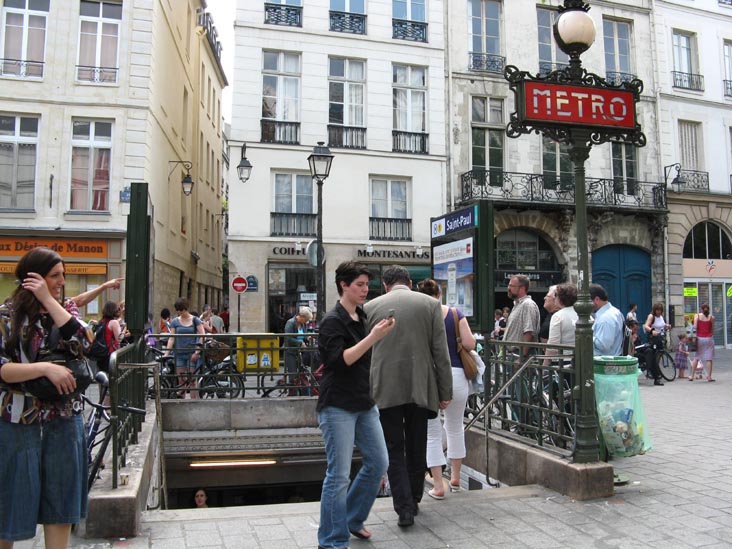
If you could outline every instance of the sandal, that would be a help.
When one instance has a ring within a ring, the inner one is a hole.
[[[707,382],[714,382],[717,380],[710,378],[709,379],[708,377]]]
[[[461,492],[462,490],[461,486],[459,485],[453,485],[450,481],[449,486],[450,492],[455,493]]]
[[[360,530],[349,530],[352,535],[360,539],[365,540],[369,540],[372,536],[371,532],[364,527]]]
[[[441,500],[445,499],[444,493],[443,495],[439,495],[434,492],[434,489],[432,489],[428,491],[428,496],[436,500]]]

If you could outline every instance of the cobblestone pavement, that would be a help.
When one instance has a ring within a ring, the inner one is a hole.
[[[640,377],[640,389],[654,450],[646,455],[613,461],[616,471],[629,477],[628,485],[617,487],[613,498],[579,502],[537,486],[506,488],[450,494],[441,502],[425,496],[415,526],[400,530],[389,499],[378,499],[367,524],[373,533],[372,543],[351,538],[351,549],[406,549],[514,547],[571,548],[622,548],[661,547],[665,549],[697,547],[713,548],[732,547],[732,351],[717,351],[714,374],[716,382],[676,380],[660,388]],[[96,540],[72,539],[71,548],[175,549],[209,547],[265,549],[317,547],[318,502],[283,505],[197,510],[145,512],[140,536],[126,540]],[[43,547],[41,534],[33,540],[15,544],[22,549]]]

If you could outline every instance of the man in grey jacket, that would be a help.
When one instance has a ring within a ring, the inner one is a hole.
[[[411,291],[410,273],[404,268],[396,265],[387,268],[383,274],[383,283],[387,293],[365,304],[370,329],[393,311],[396,322],[392,332],[374,345],[371,363],[371,391],[378,408],[389,455],[388,473],[394,508],[399,517],[398,526],[405,527],[413,525],[423,493],[426,462],[427,419],[436,417],[438,410],[446,408],[452,398],[452,372],[442,311],[439,301],[424,294]]]

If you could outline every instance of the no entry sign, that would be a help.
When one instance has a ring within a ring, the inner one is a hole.
[[[245,278],[241,276],[235,276],[232,281],[232,289],[237,293],[242,293],[246,291],[247,287],[247,282]]]

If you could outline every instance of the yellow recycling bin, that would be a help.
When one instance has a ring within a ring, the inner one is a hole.
[[[249,334],[237,337],[236,366],[238,372],[250,371],[254,370],[263,371],[271,371],[279,369],[279,338],[271,334],[266,333],[262,334]]]

